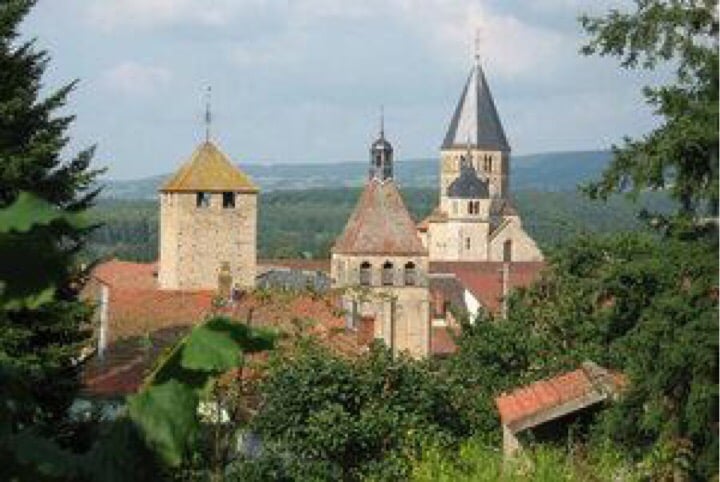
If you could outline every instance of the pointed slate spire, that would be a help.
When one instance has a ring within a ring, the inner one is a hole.
[[[472,147],[491,150],[509,151],[510,147],[507,140],[488,85],[477,54],[474,63],[451,121],[442,146],[443,149],[463,147],[469,142]]]

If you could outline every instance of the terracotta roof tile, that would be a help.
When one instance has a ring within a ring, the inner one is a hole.
[[[469,292],[486,308],[492,312],[498,312],[502,305],[502,293],[503,285],[502,276],[503,262],[430,262],[430,272],[435,274],[446,273],[452,273]],[[527,286],[540,277],[540,273],[545,266],[545,262],[511,262],[510,266],[509,279],[509,289]]]
[[[450,327],[432,327],[431,332],[431,354],[440,356],[454,353],[457,349],[456,345],[451,332],[454,329]]]
[[[548,379],[538,381],[526,386],[518,388],[509,393],[504,393],[494,399],[499,412],[502,423],[506,425],[511,425],[583,398],[588,395],[596,395],[598,399],[604,399],[607,394],[621,389],[622,385],[615,382],[616,375],[590,362],[585,362],[583,367]],[[592,380],[591,375],[600,373],[602,380]]]
[[[428,255],[417,233],[415,224],[409,214],[396,185],[392,180],[380,181],[372,178],[367,184],[360,197],[354,211],[351,215],[342,234],[337,238],[332,252],[345,254],[414,255]]]

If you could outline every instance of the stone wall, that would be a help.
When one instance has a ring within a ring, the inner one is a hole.
[[[518,216],[510,216],[505,218],[504,222],[494,231],[489,240],[488,255],[490,261],[504,261],[506,245],[509,241],[510,253],[510,259],[506,261],[541,261],[544,259],[542,254],[536,243],[525,231]]]
[[[206,207],[196,207],[196,193],[188,193],[162,193],[160,201],[160,258],[159,281],[161,289],[172,289],[195,290],[217,289],[219,272],[222,265],[228,263],[234,284],[244,287],[252,287],[255,281],[256,265],[257,195],[250,193],[236,193],[235,208],[222,208],[222,193],[209,193],[211,203]]]
[[[508,185],[508,179],[510,156],[508,152],[496,151],[489,151],[473,148],[471,148],[472,162],[478,174],[482,178],[487,177],[490,181],[490,192],[491,196],[502,197],[507,197],[509,192]],[[460,157],[467,155],[467,150],[463,148],[457,148],[455,149],[445,149],[441,151],[441,165],[440,178],[441,198],[445,196],[447,188],[452,181],[459,176],[460,170]],[[486,156],[488,159],[488,163],[491,169],[486,169]]]
[[[357,316],[374,319],[374,336],[381,339],[397,353],[406,352],[415,357],[423,357],[429,355],[430,331],[430,307],[428,283],[428,262],[426,256],[369,256],[333,254],[331,268],[333,287],[344,290],[343,297],[344,306],[357,306]],[[409,261],[415,265],[414,283],[410,285],[406,284],[405,267]],[[368,285],[361,285],[361,266],[365,263],[370,263]],[[392,284],[387,283],[391,280],[383,277],[383,265],[388,262],[392,263]]]

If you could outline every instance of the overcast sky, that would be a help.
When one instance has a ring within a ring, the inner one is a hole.
[[[472,62],[474,31],[480,29],[482,62],[514,153],[606,148],[626,135],[640,135],[655,124],[651,112],[641,101],[640,86],[655,81],[646,73],[620,71],[615,59],[584,58],[577,53],[585,38],[576,19],[581,12],[600,13],[627,0],[79,0],[41,0],[23,25],[25,36],[37,37],[40,46],[49,50],[53,58],[46,79],[49,89],[77,77],[81,81],[68,106],[78,116],[72,131],[74,147],[98,143],[97,165],[109,167],[109,178],[126,179],[173,171],[203,138],[203,90],[207,84],[213,86],[213,138],[238,163],[328,162],[366,159],[368,146],[377,131],[379,105],[385,104],[387,133],[400,159],[435,157]]]

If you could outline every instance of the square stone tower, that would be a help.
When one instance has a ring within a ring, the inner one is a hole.
[[[257,208],[258,187],[212,142],[206,141],[197,148],[189,160],[160,189],[160,240],[159,285],[161,289],[174,290],[209,290],[228,289],[231,285],[248,288],[254,286],[256,270]]]
[[[381,130],[380,138],[372,145],[369,179],[345,228],[333,246],[331,272],[334,287],[343,290],[343,303],[348,316],[348,328],[359,328],[360,320],[372,320],[372,333],[374,337],[384,340],[394,353],[406,352],[415,357],[427,356],[429,352],[429,326],[428,253],[421,241],[392,176],[392,147]]]

